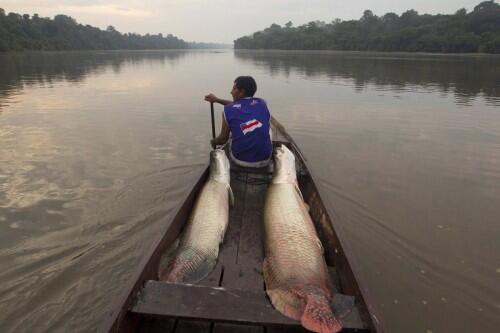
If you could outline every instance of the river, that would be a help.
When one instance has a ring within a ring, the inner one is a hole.
[[[394,54],[346,52],[259,52],[224,50],[199,51],[155,51],[0,53],[0,332],[92,332],[151,244],[151,239],[186,193],[188,182],[208,163],[209,140],[211,135],[209,106],[202,97],[209,92],[228,99],[235,76],[252,74],[258,82],[257,96],[265,98],[274,116],[287,128],[305,154],[337,222],[345,231],[361,270],[390,333],[494,332],[500,325],[500,56],[474,55]],[[216,110],[219,126],[221,114],[220,106]]]

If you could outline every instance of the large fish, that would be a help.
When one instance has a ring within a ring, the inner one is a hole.
[[[287,148],[282,146],[275,149],[275,168],[272,180],[267,193],[264,213],[265,235],[265,256],[263,270],[267,293],[272,303],[277,310],[286,316],[300,321],[303,327],[314,332],[329,333],[341,331],[342,324],[335,318],[330,305],[332,294],[328,270],[323,254],[323,249],[297,184],[294,154]]]
[[[230,165],[224,150],[216,149],[210,153],[210,170],[207,182],[199,193],[184,231],[180,237],[177,247],[169,257],[167,267],[160,272],[160,280],[171,282],[196,283],[206,277],[213,269],[217,261],[219,250],[219,246],[223,239],[228,223],[229,201],[233,202],[233,196],[230,186]]]

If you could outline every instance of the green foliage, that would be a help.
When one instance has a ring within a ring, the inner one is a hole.
[[[295,27],[289,22],[283,27],[273,23],[270,27],[249,36],[241,37],[234,41],[234,48],[239,49],[260,49],[343,50],[360,50],[427,52],[438,52],[449,53],[472,52],[500,53],[500,5],[493,0],[480,2],[470,14],[463,8],[450,15],[420,15],[414,10],[409,10],[400,15],[388,13],[379,18],[369,10],[365,10],[362,17],[358,20],[342,21],[337,19],[328,24],[317,21]]]
[[[102,49],[106,50],[117,49],[177,49],[190,48],[188,43],[170,34],[165,38],[161,34],[144,36],[128,33],[123,34],[117,31],[113,26],[109,26],[105,31],[92,26],[79,24],[71,17],[64,15],[58,15],[53,18],[40,18],[38,14],[34,14],[31,18],[28,14],[21,15],[14,13],[5,14],[4,10],[0,8],[0,51],[45,50],[87,50]]]

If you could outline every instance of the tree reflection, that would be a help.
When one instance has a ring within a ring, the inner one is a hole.
[[[146,63],[174,64],[187,55],[187,51],[181,50],[170,50],[168,51],[125,51],[115,52],[111,51],[101,52],[42,52],[8,53],[0,54],[0,113],[3,104],[7,102],[12,95],[22,90],[25,86],[46,85],[51,85],[55,82],[63,81],[76,83],[81,82],[87,77],[103,72],[110,66],[115,73],[119,73],[123,66],[131,64],[138,65]]]
[[[242,61],[251,62],[259,66],[264,67],[273,75],[281,73],[288,77],[292,71],[308,78],[327,76],[332,80],[343,79],[353,80],[353,85],[357,91],[361,91],[368,85],[373,85],[376,89],[383,90],[403,91],[411,89],[427,89],[438,90],[444,94],[453,93],[457,103],[469,103],[482,94],[485,98],[487,104],[494,105],[500,105],[500,90],[498,73],[500,72],[500,58],[496,56],[427,55],[345,52],[277,52],[245,51],[235,50],[235,57]]]

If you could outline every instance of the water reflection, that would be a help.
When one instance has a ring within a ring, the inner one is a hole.
[[[124,66],[170,65],[174,66],[189,53],[183,50],[173,50],[171,51],[139,51],[117,52],[36,52],[14,53],[0,53],[0,113],[4,104],[9,103],[10,98],[21,91],[26,87],[39,86],[49,86],[62,81],[78,84],[90,76],[99,75],[110,67],[115,74],[119,74]]]
[[[362,91],[367,85],[374,86],[377,90],[401,92],[408,91],[416,92],[420,91],[431,92],[439,91],[444,94],[454,93],[456,104],[470,105],[477,96],[484,96],[487,104],[496,106],[500,106],[500,56],[456,56],[397,54],[348,52],[321,52],[317,53],[299,52],[264,52],[235,50],[235,57],[244,62],[250,62],[258,66],[266,68],[272,75],[283,73],[288,77],[292,71],[308,78],[320,79],[325,76],[339,84],[349,80],[346,84],[352,85],[358,91]]]

